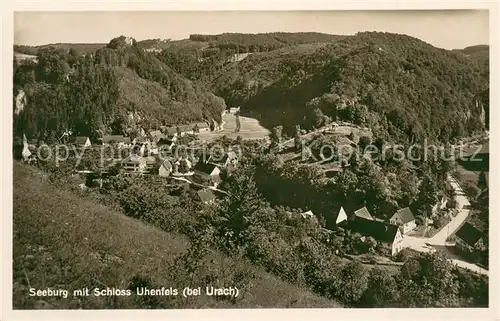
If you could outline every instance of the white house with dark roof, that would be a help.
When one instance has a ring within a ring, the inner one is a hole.
[[[416,228],[416,224],[414,215],[408,207],[401,209],[399,209],[389,220],[391,224],[399,226],[400,230],[401,230],[402,234],[406,234]]]
[[[216,188],[221,181],[220,175],[221,171],[216,165],[208,163],[198,162],[194,168],[194,175],[196,180],[201,183],[207,183],[211,186]]]

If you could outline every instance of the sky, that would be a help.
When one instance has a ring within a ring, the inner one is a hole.
[[[14,17],[14,44],[39,45],[53,43],[107,43],[113,38],[122,35],[132,37],[138,40],[159,38],[176,40],[188,38],[190,34],[218,34],[226,32],[256,33],[281,31],[286,32],[319,32],[333,34],[349,35],[364,31],[376,31],[406,34],[420,39],[440,48],[453,49],[480,44],[489,44],[489,19],[488,10],[428,10],[400,11],[389,11],[210,11],[158,12],[136,11],[120,12],[116,11],[58,12],[15,12]]]

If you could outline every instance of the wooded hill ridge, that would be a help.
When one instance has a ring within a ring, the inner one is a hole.
[[[44,48],[37,52],[37,62],[27,60],[20,62],[14,60],[14,106],[15,110],[14,131],[20,137],[24,132],[28,137],[52,141],[68,129],[82,136],[101,137],[105,134],[125,134],[130,135],[142,128],[157,129],[162,125],[166,126],[201,121],[220,120],[222,110],[226,108],[224,101],[213,94],[201,84],[187,79],[157,59],[154,55],[139,48],[135,40],[121,36],[114,39],[105,47],[81,56],[73,48],[66,49]]]
[[[344,120],[372,128],[375,135],[392,141],[409,142],[429,138],[433,140],[448,141],[480,132],[488,127],[489,47],[481,45],[458,50],[441,49],[407,35],[377,32],[361,32],[351,36],[328,35],[319,33],[276,33],[254,34],[226,33],[219,35],[191,35],[189,39],[179,40],[152,39],[136,42],[124,49],[120,46],[114,47],[113,43],[126,37],[116,38],[105,47],[96,50],[91,63],[102,71],[109,70],[119,89],[115,99],[110,105],[128,106],[129,110],[150,110],[146,118],[151,119],[154,114],[153,128],[159,123],[171,123],[217,117],[216,113],[226,106],[241,106],[241,112],[257,118],[268,128],[284,124],[285,133],[291,133],[297,123],[307,130],[318,127],[332,120]],[[80,55],[99,44],[84,45],[56,44],[71,56],[77,56],[83,61],[91,59]],[[15,84],[24,87],[28,82],[22,79],[31,69],[24,67],[16,71]],[[114,112],[104,111],[104,123],[109,127],[117,118]],[[28,111],[30,98],[44,80],[40,81],[37,72],[36,86],[28,86]],[[17,52],[34,54],[24,46],[15,46]],[[35,52],[39,55],[52,51],[40,45]],[[105,126],[92,126],[102,131],[111,131]],[[93,133],[97,129],[85,129]]]
[[[227,66],[212,80],[212,89],[230,105],[241,105],[241,110],[255,115],[268,127],[290,124],[299,124],[304,128],[318,127],[333,119],[345,120],[373,128],[375,135],[399,141],[414,141],[425,137],[442,141],[469,135],[482,130],[486,125],[484,100],[476,99],[478,94],[488,90],[488,65],[464,54],[437,48],[417,39],[403,35],[369,32],[346,38],[314,49],[304,45],[286,48],[266,53],[253,54],[238,63]],[[288,131],[293,131],[290,125]]]

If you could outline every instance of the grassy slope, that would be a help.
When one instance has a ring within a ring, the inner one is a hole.
[[[14,308],[22,309],[39,308],[140,308],[136,297],[120,297],[116,299],[97,297],[75,299],[45,298],[38,300],[27,295],[29,285],[36,288],[57,287],[70,290],[85,287],[113,287],[125,289],[134,275],[149,276],[156,287],[176,285],[176,271],[168,269],[174,255],[185,251],[187,240],[183,237],[164,232],[71,193],[51,185],[41,172],[17,163],[14,166],[13,226],[13,298]],[[243,295],[234,305],[202,296],[186,304],[178,298],[166,297],[164,307],[208,307],[212,308],[235,307],[339,307],[338,303],[315,296],[306,290],[289,285],[258,269],[250,267],[256,277],[242,291]],[[225,266],[234,264],[245,269],[250,264],[223,258]],[[220,255],[215,254],[206,259],[220,260]]]

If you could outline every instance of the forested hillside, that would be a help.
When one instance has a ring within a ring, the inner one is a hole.
[[[254,54],[241,61],[226,68],[212,84],[215,92],[224,98],[229,105],[241,105],[242,111],[259,117],[263,123],[270,127],[275,125],[300,124],[304,127],[317,127],[333,119],[341,119],[372,127],[377,135],[398,140],[416,140],[426,137],[444,141],[481,131],[485,126],[482,122],[483,110],[475,104],[475,96],[488,88],[488,80],[482,65],[476,60],[459,53],[436,48],[415,38],[403,35],[370,32],[358,34],[310,51],[300,51],[293,47],[266,53]]]
[[[81,55],[73,49],[68,50],[51,48],[45,48],[37,51],[37,63],[30,61],[14,62],[15,134],[20,136],[24,133],[29,137],[51,141],[67,130],[93,137],[99,137],[107,133],[132,133],[141,127],[154,129],[160,126],[214,119],[219,121],[222,110],[226,108],[224,101],[207,90],[201,85],[178,74],[149,53],[138,47],[135,41],[120,37],[112,40],[106,47],[85,55]]]
[[[294,125],[299,124],[305,129],[315,128],[333,120],[343,120],[372,128],[375,135],[387,140],[409,142],[429,138],[433,140],[447,141],[478,133],[489,127],[489,81],[488,46],[475,46],[453,51],[441,49],[406,35],[372,32],[363,32],[350,37],[313,33],[291,33],[192,35],[187,39],[174,41],[156,39],[144,40],[127,46],[117,45],[126,38],[117,38],[105,47],[83,57],[77,47],[86,51],[96,46],[85,47],[57,44],[62,49],[56,50],[42,46],[16,49],[29,54],[35,49],[40,61],[38,65],[15,66],[15,96],[20,88],[25,88],[28,103],[21,116],[28,120],[28,128],[17,128],[33,135],[48,129],[58,131],[65,127],[72,127],[83,134],[121,131],[135,127],[127,123],[128,112],[138,111],[149,126],[213,118],[217,119],[220,110],[226,106],[241,106],[242,113],[254,116],[267,128],[283,124],[285,133],[293,133]],[[91,102],[98,111],[92,120],[81,111],[76,112],[88,125],[38,117],[37,111],[56,109],[62,115],[67,109],[59,106],[85,109]],[[105,91],[93,92],[92,88],[109,88]],[[85,87],[78,84],[84,78]]]

